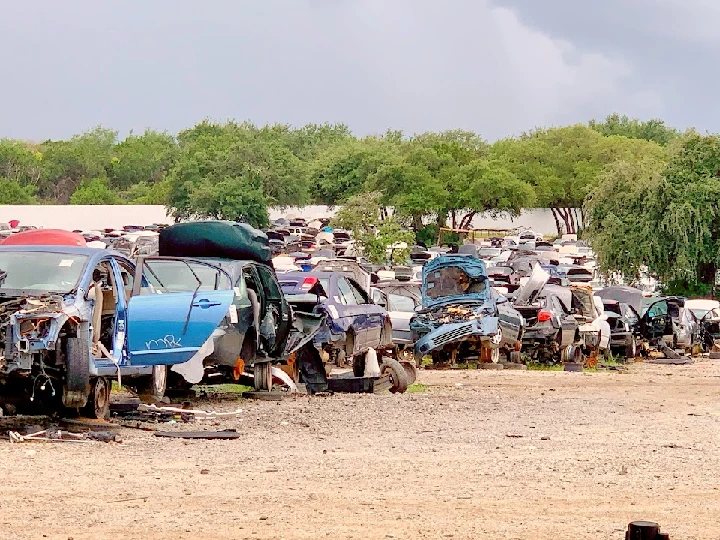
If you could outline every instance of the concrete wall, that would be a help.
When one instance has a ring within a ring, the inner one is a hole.
[[[45,228],[59,228],[71,230],[79,229],[84,230],[111,228],[120,228],[125,225],[149,225],[155,223],[172,223],[173,219],[167,215],[166,207],[159,205],[40,205],[21,206],[0,205],[0,222],[7,222],[16,218],[23,225],[32,225]],[[504,219],[497,220],[483,216],[476,216],[472,223],[475,228],[505,228],[528,227],[542,234],[551,235],[556,233],[555,223],[549,209],[526,209],[516,220]],[[271,221],[280,217],[292,217],[297,216],[309,219],[334,215],[337,209],[317,205],[312,206],[288,208],[284,210],[270,209]]]

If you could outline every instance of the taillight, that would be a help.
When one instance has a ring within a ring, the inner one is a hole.
[[[301,286],[301,289],[305,290],[309,290],[318,282],[318,278],[314,277],[306,277],[303,282]]]
[[[551,320],[552,316],[551,312],[543,310],[538,313],[538,322],[546,322]]]

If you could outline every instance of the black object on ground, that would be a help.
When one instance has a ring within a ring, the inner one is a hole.
[[[669,535],[666,533],[661,533],[659,525],[655,522],[641,521],[637,521],[629,523],[625,538],[627,540],[669,540]]]
[[[236,439],[241,437],[243,435],[235,430],[224,430],[222,431],[206,431],[184,432],[177,431],[173,432],[162,432],[158,431],[153,434],[157,437],[175,438],[190,439]]]

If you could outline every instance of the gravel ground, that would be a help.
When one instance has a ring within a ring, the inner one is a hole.
[[[705,361],[688,366],[632,365],[628,372],[566,373],[561,372],[477,371],[421,372],[419,381],[427,385],[426,391],[402,395],[346,395],[286,398],[283,402],[226,402],[201,405],[218,410],[243,409],[242,417],[167,426],[171,429],[238,429],[244,437],[233,441],[187,441],[155,438],[150,432],[122,428],[122,443],[0,443],[0,472],[4,481],[0,495],[0,538],[112,539],[359,539],[374,538],[535,539],[623,539],[627,522],[640,519],[656,520],[673,539],[720,539],[720,483],[719,364]]]

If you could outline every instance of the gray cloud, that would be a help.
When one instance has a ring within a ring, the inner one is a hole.
[[[589,2],[570,0],[447,0],[207,0],[135,0],[98,2],[94,0],[39,1],[31,4],[0,0],[0,48],[3,52],[4,83],[0,86],[0,136],[36,139],[65,137],[99,124],[126,132],[147,127],[177,131],[205,118],[300,124],[311,122],[346,122],[357,134],[376,133],[392,127],[409,133],[460,127],[475,130],[491,140],[537,126],[583,121],[616,110],[639,116],[670,115],[678,124],[693,122],[694,115],[671,101],[685,85],[658,84],[657,68],[650,69],[656,78],[645,76],[655,40],[690,41],[686,31],[662,18],[679,10],[680,2],[653,0],[659,6],[651,30],[633,36],[633,23],[652,0]],[[712,2],[693,1],[710,16],[719,12]],[[595,10],[587,13],[571,7],[580,3]],[[613,8],[634,5],[618,15]],[[690,18],[684,27],[691,29],[694,19]]]

